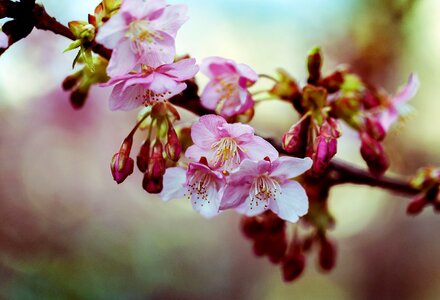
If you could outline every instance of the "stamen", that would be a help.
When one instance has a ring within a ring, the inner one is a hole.
[[[212,175],[205,172],[200,171],[196,171],[191,178],[189,178],[187,186],[187,194],[185,194],[189,200],[193,199],[192,200],[195,205],[197,205],[199,201],[203,201],[201,205],[202,207],[206,201],[209,205],[210,201],[208,198],[208,193],[210,185],[215,183],[213,181]]]
[[[252,184],[250,192],[251,199],[250,202],[250,209],[252,210],[254,206],[259,207],[260,205],[264,205],[264,209],[267,209],[270,201],[275,201],[278,196],[282,194],[280,186],[278,182],[274,179],[270,177],[266,174],[265,174],[256,178]]]
[[[239,165],[241,161],[239,153],[239,150],[244,151],[239,147],[237,143],[233,138],[229,137],[225,137],[216,142],[217,143],[212,144],[211,149],[216,149],[212,159],[209,161],[216,167],[222,167],[224,166],[230,170],[233,169]]]

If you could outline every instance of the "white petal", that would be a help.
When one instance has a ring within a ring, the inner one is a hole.
[[[307,213],[309,204],[307,195],[304,189],[298,182],[294,181],[289,181],[284,184],[281,187],[282,194],[277,197],[275,201],[272,201],[270,206],[271,210],[275,213],[281,218],[287,221],[294,223],[298,221],[299,217],[304,215]]]

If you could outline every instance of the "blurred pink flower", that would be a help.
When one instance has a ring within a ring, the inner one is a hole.
[[[244,64],[237,64],[233,61],[218,57],[205,58],[201,65],[201,71],[211,79],[205,88],[201,96],[201,101],[204,106],[209,109],[216,109],[219,114],[225,117],[236,115],[244,112],[254,106],[254,101],[247,88],[254,84],[258,79],[258,75],[248,66]]]
[[[251,126],[240,123],[228,124],[225,119],[220,116],[214,115],[207,115],[201,117],[198,121],[193,124],[191,130],[191,136],[194,144],[187,149],[185,155],[194,161],[199,161],[201,157],[207,157],[210,168],[231,171],[239,166],[242,160],[249,159],[258,161],[268,157],[272,160],[278,159],[278,151],[268,142],[254,134],[254,130]]]
[[[190,163],[187,170],[181,167],[168,168],[164,176],[164,188],[159,196],[165,201],[168,201],[172,199],[181,198],[186,196],[190,201],[195,211],[208,218],[215,216],[219,213],[219,208],[223,190],[226,180],[220,172],[214,171],[205,165],[200,163]]]
[[[172,63],[175,55],[175,37],[179,28],[187,19],[186,12],[187,8],[183,5],[166,5],[165,0],[152,0],[148,1],[138,0],[124,0],[118,13],[110,18],[99,30],[96,39],[96,41],[113,50],[107,71],[110,76],[115,76],[125,74],[131,71],[140,64],[155,68],[163,64]]]
[[[244,160],[238,169],[230,174],[222,199],[220,207],[221,210],[232,208],[248,216],[255,216],[269,209],[283,219],[290,222],[296,222],[300,216],[306,215],[308,208],[308,198],[302,186],[297,181],[289,180],[307,171],[312,165],[312,160],[309,158],[282,157],[272,162],[267,160],[262,160],[258,162],[249,160]]]
[[[413,73],[414,74],[410,74],[407,84],[393,97],[391,99],[389,104],[385,108],[380,111],[378,115],[378,119],[385,131],[388,131],[393,124],[398,120],[399,116],[407,114],[411,111],[411,107],[406,103],[414,97],[418,90],[420,85],[420,82],[417,75]]]
[[[187,80],[195,76],[199,69],[195,63],[195,59],[184,59],[175,63],[162,65],[155,69],[146,67],[143,67],[142,72],[137,73],[133,72],[126,75],[112,77],[108,82],[101,85],[104,86],[116,85],[113,89],[110,99],[109,105],[111,110],[130,110],[138,107],[144,104],[148,104],[153,102],[166,100],[182,92],[187,86],[183,81]]]
[[[9,44],[9,39],[7,35],[2,31],[0,29],[0,49],[3,48],[7,48]]]

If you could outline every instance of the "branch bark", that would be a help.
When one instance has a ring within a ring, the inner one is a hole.
[[[408,180],[386,176],[378,177],[371,175],[368,171],[334,159],[331,163],[328,170],[322,179],[328,181],[329,186],[344,184],[352,184],[367,185],[406,195],[415,195],[419,193],[419,190],[415,189],[410,185]],[[71,40],[75,39],[69,28],[58,21],[47,13],[43,6],[36,3],[32,11],[35,22],[34,26],[38,29],[50,31],[56,34],[61,35]],[[174,104],[190,111],[198,115],[203,115],[215,112],[206,109],[200,103],[197,93],[197,85],[190,81],[188,85],[187,97],[176,97],[170,100]],[[99,44],[95,43],[91,47],[95,53],[109,60],[111,56],[112,51]],[[276,141],[270,138],[266,139],[273,144],[281,153],[288,155]],[[0,0],[0,12],[7,11],[4,5],[10,1]]]

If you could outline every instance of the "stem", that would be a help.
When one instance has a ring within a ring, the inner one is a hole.
[[[381,177],[375,177],[365,170],[334,159],[331,163],[327,172],[322,179],[327,180],[330,186],[349,183],[353,184],[366,185],[383,188],[390,191],[407,195],[417,195],[420,191],[412,187],[407,180],[385,176]],[[36,4],[33,10],[33,15],[35,19],[35,28],[52,32],[73,40],[75,39],[69,28],[60,23],[46,12],[43,6]],[[174,104],[186,109],[198,115],[203,115],[213,113],[202,106],[196,93],[191,100],[181,101],[177,96],[170,100]],[[99,44],[94,42],[91,49],[96,53],[109,60],[111,56],[112,51]],[[272,139],[265,139],[272,144],[279,152],[288,155],[279,144]],[[259,77],[269,79],[278,82],[274,77],[264,74],[260,74]],[[3,11],[5,0],[0,0],[0,12]]]

